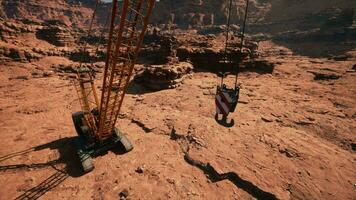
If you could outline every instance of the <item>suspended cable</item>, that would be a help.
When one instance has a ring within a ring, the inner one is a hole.
[[[108,27],[108,22],[110,17],[110,13],[109,10],[111,10],[109,6],[108,8],[108,13],[106,19],[105,18],[105,23],[103,27],[99,37],[99,41],[98,41],[96,46],[95,55],[97,55],[99,51],[99,47],[101,43],[103,40],[105,32]],[[91,66],[93,69],[93,62],[94,61],[90,60]]]
[[[94,21],[96,14],[97,10],[100,0],[96,0],[95,8],[94,9],[90,23],[86,38],[87,40],[90,37],[94,22]],[[81,59],[79,64],[79,68],[81,68],[84,58],[84,53],[86,52],[88,44],[88,42],[85,42],[81,56],[82,59]]]
[[[234,125],[234,120],[232,119],[228,123],[227,118],[228,114],[234,112],[236,108],[239,98],[240,88],[237,84],[238,71],[239,63],[237,63],[237,66],[235,78],[235,88],[228,88],[223,82],[225,74],[222,74],[221,84],[217,88],[215,98],[216,112],[215,116],[215,120],[221,125],[226,127],[230,127]],[[225,48],[225,63],[229,62],[228,61],[227,56],[227,52],[229,37],[231,19],[232,5],[232,0],[230,0],[226,29]],[[242,50],[246,23],[249,0],[246,0],[245,16],[243,23],[241,40],[240,49],[240,55],[242,59]],[[219,119],[219,115],[223,115],[221,119]]]
[[[245,30],[248,13],[249,1],[250,0],[246,0],[245,15],[244,17],[242,30],[241,35],[240,51],[240,55],[242,58],[242,51],[244,39]],[[237,64],[235,79],[235,88],[237,88],[237,81],[239,69],[239,65],[240,63]]]
[[[230,0],[228,14],[227,22],[226,31],[225,46],[225,50],[224,52],[225,56],[226,61],[227,59],[227,52],[228,44],[229,36],[230,28],[231,16],[232,4],[232,0]]]

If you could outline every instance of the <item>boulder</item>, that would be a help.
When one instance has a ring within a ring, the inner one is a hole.
[[[313,71],[308,71],[314,75],[314,80],[335,80],[340,78],[341,76],[342,75],[338,73],[333,71],[327,70],[320,70],[316,71],[317,70]]]
[[[25,62],[27,61],[25,54],[25,52],[24,51],[17,48],[10,48],[9,51],[10,49],[10,53],[8,54],[8,58],[9,57],[16,61]]]
[[[184,78],[192,72],[193,68],[192,64],[188,62],[179,62],[181,63],[176,63],[160,65],[146,65],[142,72],[138,74],[134,77],[135,82],[140,83],[144,85],[150,89],[155,90],[170,89],[175,88],[181,85]]]

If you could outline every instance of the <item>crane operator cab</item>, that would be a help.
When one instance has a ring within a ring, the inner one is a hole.
[[[215,119],[219,124],[224,126],[227,127],[231,127],[234,125],[234,121],[232,118],[229,123],[228,121],[227,123],[227,116],[231,113],[235,111],[238,101],[239,97],[240,87],[235,84],[235,88],[228,88],[224,82],[224,78],[226,75],[226,73],[221,73],[221,84],[217,86],[215,98],[215,102],[216,110]],[[219,115],[221,115],[221,119],[219,119]]]

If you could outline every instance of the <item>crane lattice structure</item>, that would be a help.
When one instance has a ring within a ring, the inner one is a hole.
[[[127,151],[132,150],[132,145],[127,139],[125,135],[121,134],[115,126],[123,101],[143,40],[152,11],[154,6],[155,0],[124,0],[119,3],[118,0],[113,0],[112,5],[107,47],[107,54],[105,64],[102,87],[101,98],[99,99],[94,82],[94,76],[91,70],[81,64],[77,71],[77,78],[75,85],[82,111],[72,115],[77,132],[80,137],[77,143],[78,154],[82,162],[84,171],[89,171],[93,169],[91,161],[91,156],[95,155],[98,151],[105,151],[114,144],[121,142]],[[91,31],[96,10],[95,9],[89,31]],[[86,52],[86,44],[83,51]]]

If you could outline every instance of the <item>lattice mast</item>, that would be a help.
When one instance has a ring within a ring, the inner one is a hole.
[[[101,101],[98,100],[95,89],[93,76],[88,72],[78,73],[78,80],[76,86],[82,109],[84,113],[86,122],[97,140],[102,141],[112,136],[112,131],[115,125],[126,91],[126,89],[130,80],[147,27],[148,22],[154,6],[155,0],[126,0],[120,2],[121,6],[119,6],[118,0],[113,0],[112,5],[111,18],[107,48],[107,55],[104,72],[102,88]],[[98,108],[97,113],[92,111]],[[120,16],[119,13],[119,7],[121,7]]]
[[[91,70],[85,66],[83,66],[83,60],[81,60],[79,66],[77,70],[77,77],[74,83],[75,89],[76,89],[82,111],[83,111],[86,124],[92,131],[97,129],[95,121],[95,117],[92,113],[92,109],[99,107],[99,101],[98,97],[94,83],[94,78]],[[96,15],[100,0],[97,0],[87,35],[88,38],[91,34],[92,29],[94,24],[94,20]],[[88,43],[84,43],[82,49],[83,56],[87,51]]]

